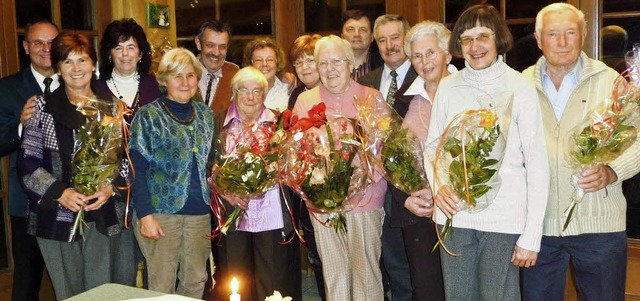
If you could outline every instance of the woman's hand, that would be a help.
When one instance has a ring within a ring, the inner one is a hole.
[[[437,193],[435,203],[438,208],[444,213],[447,218],[451,218],[460,210],[458,204],[460,201],[459,197],[454,193],[448,185],[440,187]]]
[[[524,249],[516,245],[512,256],[511,261],[515,266],[521,267],[525,267],[527,268],[535,265],[537,258],[538,254],[537,252]]]
[[[144,217],[140,218],[141,228],[141,235],[146,238],[157,240],[165,235],[160,225],[151,214]]]
[[[433,205],[433,199],[431,189],[427,188],[412,193],[405,201],[404,207],[415,215],[419,217],[432,217],[434,208]]]
[[[63,192],[62,196],[58,198],[58,202],[64,207],[74,212],[78,212],[82,206],[86,206],[86,196],[82,194],[71,188],[66,188]]]
[[[244,200],[240,198],[233,196],[223,196],[225,200],[235,207],[239,207],[244,210],[247,210],[249,201],[248,200]]]
[[[102,185],[100,189],[95,193],[87,197],[86,197],[85,201],[88,203],[91,199],[96,199],[96,201],[92,203],[85,206],[85,210],[88,211],[97,210],[101,208],[114,194],[113,186],[109,184],[105,184],[107,185]]]

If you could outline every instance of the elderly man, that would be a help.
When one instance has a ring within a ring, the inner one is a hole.
[[[389,103],[397,110],[400,109],[394,104],[396,92],[401,89],[405,90],[415,80],[417,75],[404,51],[404,38],[406,33],[410,28],[409,23],[400,15],[384,15],[377,18],[374,25],[374,36],[382,57],[384,65],[370,72],[358,80],[359,83],[379,90]],[[403,241],[400,218],[404,212],[404,208],[400,201],[393,203],[390,191],[385,198],[385,217],[382,236],[382,268],[386,273],[392,294],[393,300],[411,300],[412,292],[409,265]]]
[[[199,83],[200,90],[203,101],[218,115],[225,111],[229,107],[232,92],[231,89],[231,79],[239,69],[238,65],[226,61],[226,57],[230,39],[231,29],[228,25],[215,20],[203,23],[200,27],[199,32],[195,39],[196,46],[200,52],[198,58],[202,66],[202,76]]]
[[[568,263],[571,263],[581,300],[624,300],[627,252],[627,244],[625,230],[625,201],[621,187],[621,182],[640,171],[640,144],[635,143],[615,160],[607,164],[581,170],[579,184],[586,192],[582,202],[576,207],[568,227],[563,231],[566,216],[562,213],[570,206],[572,194],[571,177],[574,171],[568,168],[565,153],[569,143],[569,136],[574,129],[597,104],[611,95],[614,80],[618,73],[601,62],[589,58],[582,50],[584,40],[587,34],[584,14],[572,5],[565,3],[554,3],[542,9],[536,17],[535,37],[543,55],[534,66],[528,68],[523,73],[535,83],[540,100],[546,136],[551,175],[550,192],[544,223],[544,230],[540,252],[535,266],[522,269],[523,296],[525,300],[563,300]]]
[[[30,117],[35,108],[35,96],[53,91],[59,86],[58,75],[54,73],[51,63],[50,54],[51,43],[58,33],[57,27],[49,21],[39,21],[25,26],[25,37],[23,43],[23,47],[31,62],[30,67],[0,80],[0,152],[0,156],[10,155],[9,184],[9,212],[11,220],[12,240],[12,252],[15,265],[13,279],[12,300],[38,300],[40,285],[44,264],[42,256],[35,237],[27,234],[27,198],[18,180],[16,169],[17,151],[20,145],[21,124]]]
[[[343,24],[341,37],[349,42],[354,52],[355,59],[354,66],[355,66],[351,72],[351,77],[356,81],[368,73],[368,72],[381,66],[383,62],[380,56],[380,54],[370,49],[373,37],[369,18],[364,11],[356,9],[344,11],[342,19]]]

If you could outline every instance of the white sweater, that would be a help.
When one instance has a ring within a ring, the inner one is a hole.
[[[474,70],[468,65],[461,71],[442,79],[438,88],[432,110],[427,143],[425,147],[425,169],[430,182],[434,184],[433,177],[433,161],[438,143],[446,127],[456,115],[467,110],[481,108],[476,99],[484,96],[509,91],[513,93],[511,120],[503,160],[498,172],[502,182],[495,198],[487,208],[477,213],[459,212],[453,216],[453,227],[473,229],[480,231],[513,234],[521,234],[516,245],[528,250],[539,251],[545,211],[549,189],[549,167],[544,132],[537,93],[532,83],[519,73],[506,65],[500,56],[492,66],[482,70]],[[447,218],[440,210],[436,210],[435,221],[439,224],[444,224]],[[433,184],[434,196],[439,188]]]

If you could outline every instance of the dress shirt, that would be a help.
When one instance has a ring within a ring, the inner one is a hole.
[[[384,64],[383,71],[380,84],[380,91],[382,95],[387,96],[392,80],[391,71],[393,70],[386,64]],[[396,82],[397,80],[397,87],[399,90],[404,81],[406,75],[411,67],[410,60],[407,59],[402,65],[395,70],[397,73]]]
[[[217,70],[212,74],[216,77],[211,86],[210,99],[205,99],[209,81],[211,72],[209,72],[202,64],[202,73],[201,78],[199,82],[199,86],[202,98],[205,104],[210,105],[212,100],[214,99],[217,88],[218,83],[222,75],[222,69]],[[200,56],[197,57],[200,59]]]
[[[37,72],[33,67],[34,66],[30,66],[32,73],[33,74],[36,81],[40,87],[42,92],[44,93],[45,89],[44,79],[47,77]],[[54,75],[49,76],[52,80],[50,87],[50,91],[52,92],[56,90],[60,85],[59,80],[59,75],[56,73],[52,74]]]
[[[578,62],[574,68],[564,77],[559,89],[556,88],[549,75],[547,72],[546,60],[543,67],[542,84],[543,89],[554,109],[554,111],[557,120],[560,120],[571,94],[577,86],[583,67],[583,62],[581,58],[579,58]]]

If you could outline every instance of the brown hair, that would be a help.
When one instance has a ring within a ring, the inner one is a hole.
[[[263,38],[258,38],[251,41],[245,46],[243,53],[243,57],[242,66],[244,67],[252,65],[252,59],[254,51],[258,49],[269,48],[273,49],[276,55],[277,72],[281,71],[285,66],[286,61],[285,56],[283,51],[275,41],[269,37]]]
[[[293,43],[291,48],[289,52],[289,59],[292,64],[299,58],[304,54],[311,56],[313,56],[314,49],[316,42],[323,37],[317,34],[311,35],[303,35],[297,38]]]
[[[449,49],[452,55],[459,58],[463,57],[460,41],[460,37],[463,32],[477,26],[483,26],[492,29],[495,34],[496,49],[499,54],[503,54],[510,50],[513,46],[513,38],[506,24],[495,7],[491,5],[475,5],[470,7],[461,14],[452,31],[452,36],[449,42]]]
[[[55,72],[58,72],[58,64],[68,58],[70,53],[87,53],[91,59],[95,67],[97,60],[97,55],[92,42],[86,35],[82,34],[67,32],[62,32],[52,41],[51,52],[51,60],[52,66]]]

